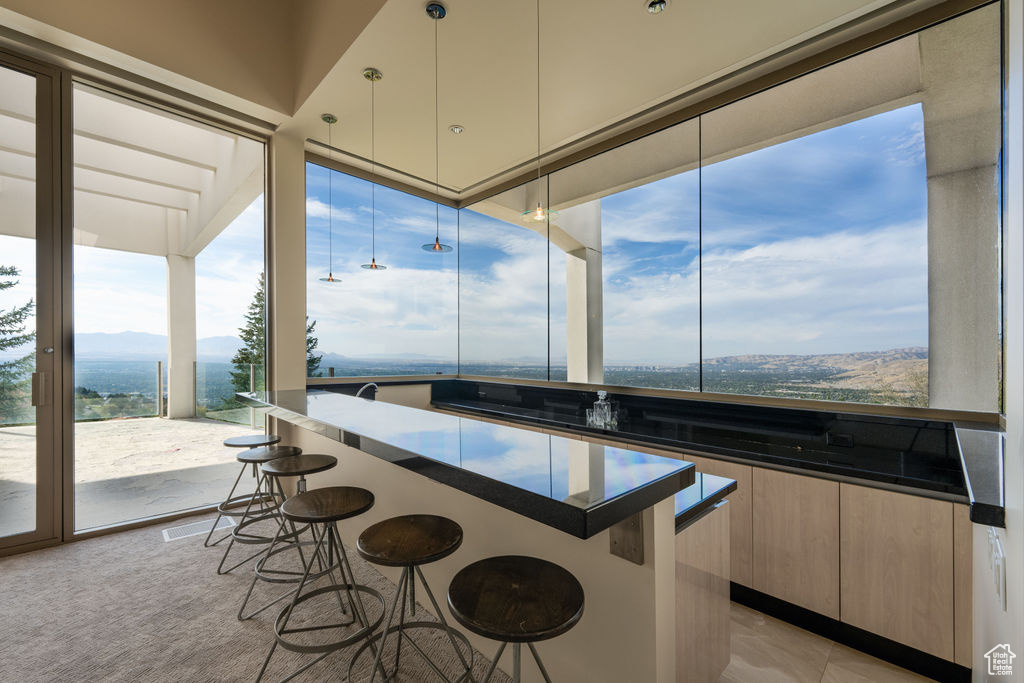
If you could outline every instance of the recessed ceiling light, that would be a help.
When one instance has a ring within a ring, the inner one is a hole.
[[[462,133],[464,129],[462,125],[454,124],[449,127],[449,129],[452,133],[457,135]]]
[[[647,12],[653,15],[662,13],[668,8],[669,0],[644,0]]]

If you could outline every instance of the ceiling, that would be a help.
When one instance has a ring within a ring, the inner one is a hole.
[[[538,151],[538,53],[536,0],[445,0],[449,16],[437,24],[425,14],[426,0],[219,0],[178,0],[170,5],[160,0],[98,0],[84,5],[77,0],[0,0],[0,33],[7,26],[273,123],[286,133],[312,141],[327,141],[327,128],[320,118],[325,111],[339,116],[332,143],[348,163],[363,167],[371,154],[370,84],[360,76],[367,65],[380,69],[385,77],[376,85],[375,158],[386,174],[426,189],[435,180],[435,162],[442,194],[459,199],[529,169]],[[662,106],[670,109],[700,87],[786,51],[809,40],[868,17],[877,24],[935,3],[939,0],[671,0],[667,12],[649,15],[645,0],[544,0],[540,1],[540,141],[542,150],[559,156],[567,146],[610,135],[613,126]],[[438,127],[434,126],[434,30],[438,32]],[[448,131],[450,124],[461,124],[465,131],[457,137]],[[323,153],[324,148],[311,141],[306,147]],[[439,138],[439,154],[435,156],[435,131]]]
[[[170,254],[195,256],[263,192],[263,146],[251,139],[195,123],[83,85],[74,87],[74,160],[75,244],[164,256]],[[0,69],[0,217],[0,235],[35,237],[34,209],[38,190],[35,181],[35,78],[7,69]]]
[[[541,141],[544,151],[558,148],[780,50],[888,4],[891,0],[795,0],[767,3],[762,0],[724,0],[712,3],[695,0],[674,0],[663,14],[650,15],[643,0],[543,0],[541,7],[540,59]],[[438,24],[439,183],[460,192],[535,158],[537,150],[537,48],[535,3],[530,0],[502,2],[447,0],[448,16]],[[333,132],[333,147],[364,158],[370,158],[370,84],[360,76],[364,67],[376,66],[385,76],[376,86],[376,162],[432,182],[435,175],[434,132],[434,21],[425,14],[422,0],[388,0],[287,125],[307,138],[326,142],[327,130],[319,115],[330,111],[341,119]],[[452,135],[447,128],[456,123],[465,127],[462,135]]]

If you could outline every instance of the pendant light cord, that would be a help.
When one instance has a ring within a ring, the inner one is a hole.
[[[371,78],[371,177],[375,176],[375,80]],[[371,263],[375,263],[375,190],[376,182],[371,179],[371,228],[372,232],[371,243]]]
[[[540,0],[536,0],[536,27],[537,49],[536,72],[537,121],[537,177],[539,182],[541,176],[541,84],[540,80],[541,76],[540,57],[541,47]]]
[[[434,54],[435,88],[434,109],[435,117],[434,121],[435,135],[435,244],[439,239],[439,202],[436,200],[439,193],[439,138],[438,91],[438,27],[439,19],[434,18]]]
[[[333,277],[333,197],[332,193],[333,183],[332,169],[328,167],[329,189],[329,201],[328,205],[329,217],[329,277]],[[332,160],[332,124],[328,122],[329,142],[328,140],[329,160]]]

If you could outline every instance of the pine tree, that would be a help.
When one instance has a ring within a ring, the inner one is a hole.
[[[235,370],[231,372],[232,382],[237,391],[250,392],[250,364],[258,367],[255,390],[263,390],[265,386],[260,370],[264,367],[265,333],[265,276],[262,272],[259,278],[258,287],[245,317],[245,326],[239,329],[239,335],[243,345],[231,360]],[[311,376],[318,369],[322,356],[312,353],[318,345],[318,339],[313,335],[316,321],[309,322],[307,316],[306,339],[306,348],[307,376]]]
[[[35,352],[31,350],[27,355],[0,362],[0,422],[15,421],[28,407],[30,396],[30,374],[33,369]],[[34,309],[34,302],[31,298],[26,304],[9,309],[0,309],[0,353],[17,349],[32,342],[35,337],[35,331],[26,331],[26,324]],[[0,292],[17,286],[19,271],[15,266],[0,266]]]

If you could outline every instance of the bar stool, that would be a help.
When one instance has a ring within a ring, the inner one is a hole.
[[[255,563],[253,577],[237,616],[239,620],[247,620],[291,595],[294,590],[285,593],[247,615],[245,610],[258,580],[276,584],[287,583],[298,583],[303,575],[306,563],[302,548],[315,545],[316,537],[311,541],[302,541],[300,536],[308,529],[308,525],[297,527],[293,520],[288,520],[279,509],[287,499],[280,478],[294,476],[299,477],[296,485],[298,493],[304,493],[307,487],[306,476],[331,469],[337,465],[337,458],[322,454],[304,454],[289,458],[268,460],[261,464],[261,475],[267,481],[270,491],[283,503],[271,507],[271,514],[279,521],[276,535],[265,539],[269,546],[256,554],[263,556]],[[276,569],[267,566],[271,559],[290,550],[297,550],[302,570]],[[316,579],[328,573],[322,564],[312,578]],[[240,537],[239,541],[245,543],[263,542],[254,537],[250,540]],[[241,530],[241,525],[236,529]]]
[[[218,574],[226,574],[259,556],[261,551],[249,556],[225,570],[224,565],[235,543],[246,544],[268,544],[273,540],[272,536],[254,532],[252,526],[262,522],[278,518],[278,507],[285,497],[277,495],[270,480],[259,467],[264,463],[283,458],[287,459],[299,456],[303,452],[298,447],[274,445],[250,448],[238,454],[235,459],[243,464],[243,468],[250,466],[258,473],[256,487],[243,511],[230,510],[229,513],[240,517],[239,522],[229,533],[231,540],[224,553],[217,570]]]
[[[236,517],[242,514],[231,508],[252,497],[248,494],[234,495],[241,478],[247,469],[244,463],[226,499],[217,507],[218,515],[208,535],[204,541],[204,547],[211,547],[226,539],[231,533],[226,534],[213,543],[209,542],[221,518],[227,516]],[[275,445],[281,441],[281,437],[276,435],[246,435],[227,438],[222,444],[227,448],[252,448]],[[252,476],[258,480],[256,466],[252,467]]]
[[[376,680],[378,671],[382,673],[381,681],[386,681],[398,675],[403,636],[442,680],[449,681],[448,677],[407,632],[416,629],[436,629],[444,632],[465,670],[455,680],[460,681],[471,677],[473,650],[465,636],[450,627],[419,566],[441,560],[455,552],[461,545],[463,538],[462,527],[448,518],[433,515],[415,514],[391,518],[377,523],[364,530],[357,540],[357,550],[360,556],[374,564],[392,567],[402,567],[402,574],[382,632],[372,637],[357,650],[350,662],[348,678],[353,681],[353,670],[361,655],[379,639],[375,661],[371,670],[370,683]],[[405,621],[407,600],[410,616],[416,614],[415,589],[417,575],[440,621]],[[380,666],[388,636],[396,633],[397,637],[393,671],[387,672]],[[397,625],[392,626],[400,600],[402,605]],[[458,644],[463,645],[468,655],[468,662]]]
[[[261,680],[277,647],[292,651],[320,655],[284,679],[288,681],[313,666],[332,652],[344,648],[370,636],[383,619],[384,597],[377,591],[356,582],[337,528],[338,521],[360,515],[373,507],[374,497],[370,491],[358,487],[333,486],[300,493],[286,500],[280,508],[284,518],[293,523],[309,524],[316,541],[313,554],[305,564],[303,575],[290,603],[278,614],[273,627],[275,639],[256,680]],[[335,594],[344,615],[349,616],[343,606],[343,597],[347,600],[353,616],[350,621],[320,625],[305,625],[289,629],[288,624],[299,606],[320,595],[331,592]],[[360,627],[354,632],[326,643],[299,643],[287,638],[293,634],[345,628],[357,622]],[[323,563],[333,583],[302,593],[312,573],[315,561]],[[363,600],[364,594],[380,604],[380,614],[370,623]],[[342,578],[335,583],[333,571],[337,567]]]
[[[555,637],[569,631],[582,617],[584,602],[583,587],[572,574],[556,564],[537,558],[522,556],[500,556],[480,560],[460,570],[452,579],[448,593],[448,604],[455,619],[467,629],[482,636],[502,642],[482,683],[489,681],[507,644],[513,643],[513,680],[517,683],[521,680],[521,643],[527,643],[545,681],[552,683],[533,643]]]

